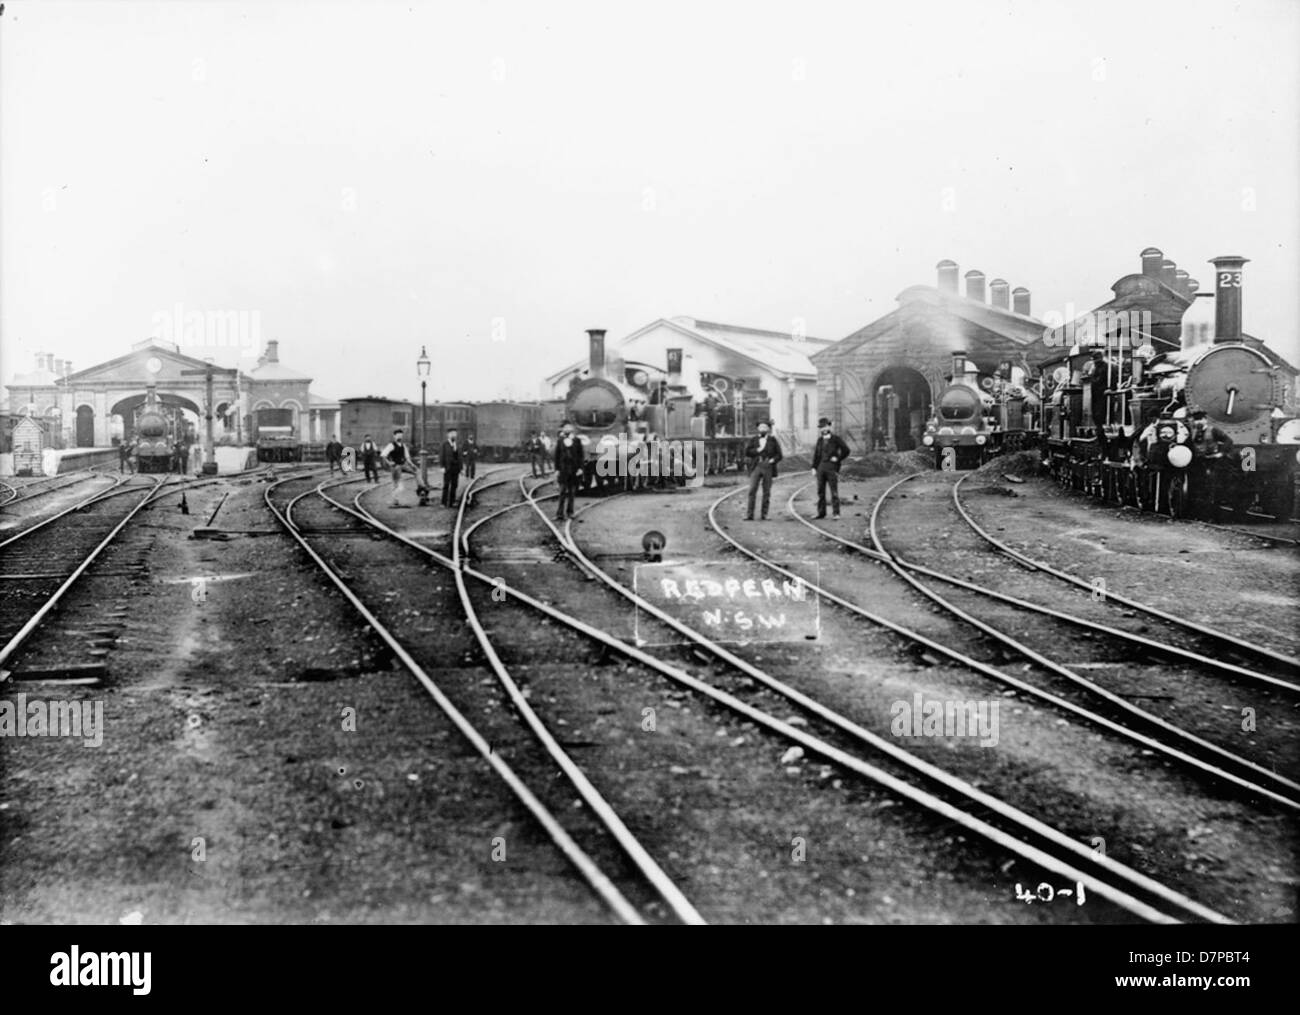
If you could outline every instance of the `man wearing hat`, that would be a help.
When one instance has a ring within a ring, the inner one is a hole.
[[[840,501],[838,493],[838,476],[843,461],[848,457],[850,450],[845,442],[837,435],[833,434],[831,422],[827,417],[821,417],[818,424],[821,433],[816,444],[812,460],[812,467],[817,479],[818,504],[816,517],[823,520],[826,516],[826,492],[829,485],[834,520],[840,518]]]
[[[772,420],[767,420],[757,424],[758,434],[747,443],[745,456],[749,469],[748,507],[746,520],[754,520],[755,501],[759,485],[762,484],[761,519],[766,520],[768,513],[772,480],[777,476],[777,464],[782,460],[783,454],[776,438],[770,435]]]
[[[555,450],[554,459],[557,483],[560,490],[560,496],[556,516],[556,521],[574,518],[575,504],[575,496],[581,481],[585,460],[585,452],[581,443],[577,438],[572,424],[566,423],[561,432],[561,436]]]

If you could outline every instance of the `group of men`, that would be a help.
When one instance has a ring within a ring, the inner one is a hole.
[[[356,453],[361,462],[366,482],[378,483],[381,462],[389,469],[393,488],[390,506],[400,507],[399,497],[403,491],[403,476],[407,473],[419,477],[416,467],[415,455],[405,441],[404,429],[393,430],[392,440],[381,449],[369,434],[365,435]],[[440,462],[443,473],[441,505],[453,509],[457,504],[457,492],[462,471],[467,479],[474,479],[479,451],[473,435],[468,435],[462,445],[457,428],[447,430],[441,449]],[[326,445],[326,456],[332,474],[336,467],[342,472],[344,447],[336,437]],[[421,487],[416,488],[422,496],[427,492]]]
[[[551,456],[546,439],[537,431],[527,443],[533,476],[545,477],[548,463],[554,466],[560,495],[555,518],[559,521],[574,517],[576,495],[581,485],[585,462],[585,451],[571,423],[563,425]],[[766,520],[769,514],[771,486],[784,455],[779,442],[772,432],[773,423],[769,420],[758,423],[757,433],[746,445],[745,458],[749,482],[746,520],[755,520],[755,508],[759,507],[759,520]],[[828,494],[834,520],[840,518],[839,472],[851,449],[833,430],[830,419],[823,417],[819,421],[820,434],[814,448],[811,467],[817,479],[817,519],[826,518]],[[358,451],[367,482],[379,482],[379,461],[384,462],[390,470],[393,487],[391,506],[398,507],[404,473],[416,474],[414,456],[405,442],[403,429],[394,430],[391,442],[380,450],[370,434],[365,435]],[[440,463],[443,473],[441,505],[453,509],[457,504],[457,488],[462,471],[468,480],[474,478],[478,453],[472,434],[461,445],[457,428],[450,428],[441,447]],[[331,474],[337,466],[342,472],[343,446],[336,437],[326,447]]]
[[[119,473],[124,474],[134,474],[136,468],[138,447],[138,441],[134,439],[128,441],[123,440],[118,444],[119,456]],[[187,472],[187,464],[188,452],[186,445],[178,441],[173,444],[172,450],[169,462],[169,471],[181,474]]]
[[[777,466],[784,456],[779,442],[771,433],[773,422],[769,420],[757,424],[758,435],[751,438],[746,447],[745,458],[749,479],[746,521],[754,521],[758,493],[761,487],[760,520],[766,520],[769,512],[771,484],[777,473]],[[845,441],[833,432],[831,421],[823,416],[818,423],[820,434],[814,449],[811,467],[817,479],[818,504],[816,517],[823,520],[826,516],[828,490],[834,519],[840,519],[840,502],[838,490],[839,471],[851,451]]]

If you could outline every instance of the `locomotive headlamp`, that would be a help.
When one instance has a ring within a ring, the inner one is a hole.
[[[1300,418],[1289,420],[1280,425],[1276,433],[1276,443],[1281,444],[1300,444]]]
[[[986,443],[987,439],[986,435],[982,434],[978,434],[975,438],[975,443],[982,446]]]
[[[925,434],[922,439],[923,446],[929,447],[933,445],[934,441],[934,437],[930,434]],[[1297,457],[1300,458],[1300,452],[1297,452]]]
[[[1185,468],[1191,463],[1193,456],[1191,449],[1184,445],[1172,445],[1167,454],[1167,459],[1169,464],[1177,468]]]

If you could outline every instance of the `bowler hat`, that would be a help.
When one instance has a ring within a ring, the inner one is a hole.
[[[831,420],[825,417],[821,417],[818,422],[818,427],[828,427],[832,426]]]

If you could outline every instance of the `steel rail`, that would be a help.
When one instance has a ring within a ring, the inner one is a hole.
[[[1300,783],[1280,775],[1171,723],[1133,704],[972,615],[937,593],[906,572],[885,549],[878,530],[880,512],[891,493],[915,476],[906,476],[887,488],[875,502],[869,520],[869,533],[877,551],[886,557],[885,563],[913,588],[958,618],[1005,645],[1041,667],[1063,678],[1125,712],[1132,717],[1292,792],[1300,794]],[[1216,777],[1229,781],[1300,811],[1300,800],[1279,793],[1201,761],[1196,767]],[[1186,764],[1195,759],[1179,750],[1170,756]]]
[[[1240,786],[1289,808],[1300,809],[1300,803],[1236,776],[1162,742],[1107,718],[921,634],[871,612],[837,594],[817,585],[742,545],[721,528],[715,516],[716,508],[725,500],[741,491],[737,490],[723,496],[710,507],[709,519],[720,536],[743,554],[774,571],[804,584],[817,594],[849,611],[952,660],[962,666],[1015,688],[1103,729],[1218,778]]]
[[[742,701],[704,681],[508,587],[509,594],[629,656],[719,704],[922,807],[958,823],[975,834],[1039,866],[1086,883],[1089,889],[1140,917],[1157,922],[1179,922],[1174,918],[1091,873],[1079,878],[1079,868],[1010,834],[918,787]],[[1232,923],[1227,917],[1109,857],[1098,854],[1049,825],[883,739],[835,711],[754,666],[648,603],[646,609],[715,656],[845,733],[925,777],[979,805],[1074,856],[1202,921]],[[581,551],[569,536],[567,543],[539,506],[538,514],[580,565],[625,597],[637,601],[635,595],[595,565]],[[583,510],[608,502],[604,500],[585,505]]]
[[[152,498],[161,484],[156,483],[153,488],[145,491],[145,495],[90,552],[76,569],[70,574],[22,627],[0,650],[0,665],[1,667],[36,629],[62,598],[101,553],[117,536],[130,521]]]
[[[1153,606],[1107,590],[1105,602],[1123,605],[1191,631],[1198,635],[1230,646],[1238,651],[1263,657],[1292,669],[1300,669],[1300,659],[1211,629]],[[969,476],[964,476],[953,485],[953,500],[957,509],[970,528],[1005,555],[1030,568],[1092,592],[1093,588],[1091,584],[1045,562],[1032,558],[993,536],[978,524],[961,503],[960,488]]]
[[[1300,693],[1300,685],[1148,637],[1110,626],[1003,593],[911,561],[893,557],[895,563],[908,570],[980,594],[1023,610],[1041,614],[1101,634],[1232,676],[1271,685],[1290,692]],[[812,530],[883,564],[890,559],[889,555],[846,538],[814,524],[795,509],[794,502],[811,484],[806,483],[792,493],[787,502],[787,510],[796,519]]]
[[[277,509],[271,497],[272,491],[281,485],[305,477],[287,477],[269,485],[264,492],[264,500],[274,516],[366,622],[387,644],[394,654],[421,684],[461,734],[496,773],[525,808],[538,822],[556,846],[600,898],[621,921],[630,925],[642,925],[645,921],[634,907],[582,849],[503,758],[496,753],[492,745],[446,695],[420,664],[382,622],[362,601],[331,565],[311,546],[292,519],[293,507],[306,496],[317,495],[328,503],[347,510],[322,492],[326,481],[290,500],[283,514]]]

